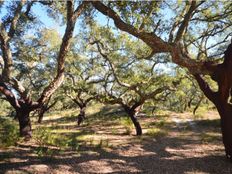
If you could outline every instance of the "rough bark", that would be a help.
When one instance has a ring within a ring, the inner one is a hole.
[[[80,125],[84,120],[85,118],[86,105],[85,106],[81,106],[80,108],[80,112],[77,118],[77,121],[79,127]]]
[[[132,113],[128,114],[133,123],[136,130],[136,135],[138,136],[142,135],[142,129],[140,124],[138,120],[135,115],[136,114],[130,114]]]
[[[138,136],[142,135],[142,129],[140,124],[137,118],[136,117],[136,110],[132,107],[131,109],[129,106],[125,106],[125,104],[123,107],[125,111],[128,115],[133,123],[136,131],[136,135]]]
[[[30,118],[30,110],[24,109],[17,109],[16,112],[16,116],[19,122],[20,136],[25,137],[25,139],[30,139],[32,135],[31,123]]]
[[[232,43],[231,43],[225,52],[225,56],[224,61],[222,65],[218,66],[218,70],[214,73],[217,73],[213,76],[218,83],[219,87],[218,93],[218,97],[215,103],[221,118],[221,126],[223,141],[225,148],[226,155],[231,159],[232,159],[232,135],[231,137],[232,129],[232,105],[231,100],[232,80],[231,72],[232,68]]]
[[[217,104],[217,109],[220,115],[221,121],[221,125],[222,137],[223,143],[225,147],[225,152],[227,157],[232,160],[232,135],[231,137],[232,129],[232,107],[231,105],[227,105],[219,104],[218,106]]]
[[[52,94],[58,89],[63,82],[64,78],[65,64],[65,60],[69,47],[75,26],[76,21],[77,17],[79,17],[86,5],[86,4],[84,1],[80,6],[79,5],[75,11],[74,10],[74,5],[72,1],[67,1],[67,21],[65,33],[62,39],[62,42],[57,59],[58,64],[56,77],[53,80],[44,90],[41,96],[38,100],[39,103],[43,103],[47,101]]]
[[[217,66],[217,68],[211,77],[213,79],[218,83],[218,90],[217,92],[213,92],[210,88],[206,81],[198,74],[194,75],[201,89],[204,93],[206,97],[214,103],[219,113],[221,120],[221,127],[223,143],[225,147],[226,156],[231,159],[232,159],[232,138],[231,134],[232,130],[232,105],[231,100],[232,78],[231,74],[232,64],[232,43],[231,43],[225,52],[225,56],[224,61],[223,63]]]
[[[39,119],[38,117],[38,123],[41,123],[43,119],[43,117],[45,113],[46,112],[52,108],[53,107],[54,107],[57,102],[58,101],[53,102],[52,104],[48,105],[50,100],[49,98],[49,102],[48,100],[47,104],[43,105],[38,111],[38,115]]]

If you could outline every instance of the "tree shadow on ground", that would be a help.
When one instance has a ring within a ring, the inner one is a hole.
[[[232,165],[223,155],[223,149],[218,149],[216,153],[215,148],[207,149],[207,152],[194,152],[194,148],[198,148],[200,146],[199,142],[191,139],[191,138],[183,140],[182,138],[170,137],[163,137],[153,141],[146,141],[136,144],[129,144],[125,146],[115,147],[110,150],[102,148],[90,147],[81,149],[80,152],[76,152],[72,151],[51,157],[38,157],[30,154],[34,154],[34,149],[32,148],[26,150],[22,149],[10,152],[1,152],[1,158],[0,169],[1,173],[5,173],[10,170],[25,170],[25,168],[43,164],[49,166],[50,170],[59,170],[63,166],[68,166],[67,172],[74,173],[158,173],[162,174],[165,173],[172,174],[177,173],[182,174],[194,172],[205,173],[215,173],[226,174],[232,173]],[[180,151],[189,151],[189,155],[178,153]],[[19,160],[15,162],[8,161],[13,158]],[[131,154],[123,153],[130,151],[131,149]],[[187,148],[191,146],[191,150]],[[87,153],[91,151],[95,153]]]
[[[205,144],[199,138],[201,131],[208,132],[218,132],[219,124],[218,125],[219,120],[203,120],[194,122],[197,126],[190,127],[189,121],[184,122],[178,127],[173,123],[166,124],[169,128],[171,134],[161,137],[144,137],[138,138],[130,135],[128,142],[109,148],[110,147],[83,146],[77,151],[67,151],[61,152],[52,156],[44,156],[40,157],[35,154],[35,147],[18,147],[2,150],[0,152],[0,173],[6,173],[18,171],[26,173],[102,173],[138,173],[151,174],[155,173],[164,174],[166,173],[171,174],[206,173],[221,174],[228,174],[232,173],[232,164],[224,157],[224,153],[221,142],[217,139],[212,142],[208,142]],[[93,133],[94,127],[85,126],[86,131],[91,131],[85,133]],[[69,135],[81,136],[80,135],[84,134],[84,131]],[[35,168],[44,164],[47,168],[42,171],[41,168]],[[118,139],[124,139],[123,135],[118,135]],[[103,127],[105,130],[107,127]]]

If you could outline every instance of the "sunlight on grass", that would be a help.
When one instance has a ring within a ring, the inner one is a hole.
[[[51,113],[46,114],[43,119],[43,121],[47,121],[48,119],[48,121],[57,120],[63,118],[74,117],[78,115],[78,110],[76,109],[67,109],[69,110],[58,111],[54,111]]]
[[[166,136],[167,135],[167,131],[159,128],[151,128],[150,130],[149,128],[145,134],[146,135],[153,137],[157,137]]]
[[[108,140],[107,136],[99,135],[93,135],[87,134],[89,135],[81,135],[77,137],[77,139],[80,143],[81,142],[82,145],[87,146],[97,147],[98,148],[111,147],[111,145],[109,143],[109,138]]]
[[[1,118],[0,116],[0,123],[1,121],[0,128],[0,147],[7,147],[13,145],[15,145],[18,140],[20,139],[19,135],[17,122],[9,118]]]
[[[170,115],[171,111],[165,110],[157,110],[157,112],[156,110],[154,114],[155,116],[156,117],[166,117]]]
[[[75,133],[79,133],[80,131],[79,130],[67,129],[54,129],[56,130],[51,130],[51,133],[57,133],[61,134],[62,132],[62,134]]]
[[[134,128],[134,126],[131,120],[129,120],[131,119],[127,117],[124,117],[120,118],[119,122],[125,129],[125,133],[126,135],[130,135],[132,132]]]
[[[87,108],[86,114],[88,115],[92,115],[97,113],[101,111],[101,109],[105,106],[103,104],[99,103],[92,105],[91,106]]]

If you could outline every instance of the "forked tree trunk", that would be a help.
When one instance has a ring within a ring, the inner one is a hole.
[[[30,139],[32,135],[31,123],[29,115],[30,115],[30,111],[29,111],[25,109],[20,109],[16,110],[16,115],[18,119],[19,122],[20,136],[27,138],[25,139]]]
[[[129,115],[129,116],[134,125],[136,131],[136,135],[138,136],[142,135],[142,129],[140,124],[138,120],[135,115],[135,114],[132,113],[134,112],[131,112],[127,114]]]
[[[38,117],[38,123],[41,123],[43,119],[43,117],[45,113],[45,112],[49,111],[52,107],[54,107],[57,102],[58,101],[53,102],[49,107],[48,104],[50,100],[50,98],[48,102],[48,103],[42,106],[38,111],[38,115],[39,119]]]

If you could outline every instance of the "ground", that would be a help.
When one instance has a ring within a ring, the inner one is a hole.
[[[55,174],[94,173],[142,173],[147,174],[151,173],[168,174],[204,174],[208,173],[217,174],[228,174],[232,173],[232,164],[224,157],[224,149],[221,141],[221,137],[219,125],[219,118],[216,111],[208,111],[203,114],[194,117],[191,113],[179,113],[169,112],[157,113],[153,116],[143,116],[138,118],[142,124],[144,135],[140,137],[134,136],[134,132],[130,123],[125,118],[121,119],[116,115],[123,115],[121,112],[114,109],[104,108],[104,112],[88,113],[89,118],[82,126],[78,127],[75,120],[76,111],[71,111],[65,114],[60,114],[56,112],[45,117],[42,125],[33,124],[34,132],[38,135],[28,142],[19,141],[16,146],[5,147],[0,149],[0,173],[14,174],[23,173]],[[49,136],[54,136],[52,140],[63,139],[68,145],[60,143],[59,146],[54,146],[55,143],[49,140]],[[47,130],[38,136],[41,131]],[[48,134],[47,138],[44,134]],[[66,141],[71,139],[73,141]]]

